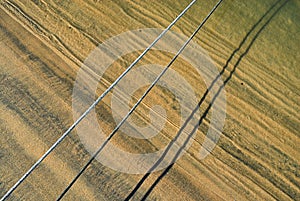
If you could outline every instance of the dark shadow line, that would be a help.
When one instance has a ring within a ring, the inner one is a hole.
[[[147,95],[160,79],[166,72],[179,56],[193,39],[207,21],[215,11],[220,5],[221,4],[223,0],[219,0],[219,1],[212,9],[208,14],[201,22],[195,30],[185,42],[181,47],[176,54],[168,64],[163,70],[156,78],[145,92],[130,110],[127,114],[118,125],[114,129],[109,135],[104,142],[97,150],[92,156],[89,160],[74,178],[70,183],[59,196],[57,199],[57,201],[61,200],[76,182],[79,178],[86,170],[90,165],[96,159],[97,155],[101,153],[104,148],[109,142],[123,124],[134,111],[141,102]],[[80,117],[84,118],[84,114]],[[96,105],[97,101],[93,103]]]
[[[194,110],[192,112],[178,132],[173,140],[171,141],[162,155],[158,160],[141,179],[130,193],[125,199],[125,201],[130,200],[150,175],[153,170],[161,163],[173,145],[179,137],[188,123],[193,117],[203,103],[211,89],[224,73],[227,68],[228,68],[229,64],[233,58],[238,52],[242,47],[247,40],[250,35],[254,30],[262,21],[275,7],[281,0],[278,0],[270,7],[260,19],[256,22],[245,36],[239,45],[237,49],[234,50],[228,59],[223,67],[222,71],[220,73],[213,81],[206,91]],[[160,181],[169,171],[173,166],[180,155],[182,151],[190,140],[207,115],[213,104],[220,93],[225,86],[230,80],[244,56],[246,56],[252,46],[260,34],[280,10],[289,0],[286,0],[270,17],[262,26],[257,33],[256,33],[246,49],[240,56],[233,68],[230,72],[229,76],[224,80],[224,84],[220,87],[202,116],[200,118],[197,125],[193,129],[181,148],[178,151],[174,157],[171,164],[165,169],[150,187],[145,194],[141,200],[146,200],[155,187]]]

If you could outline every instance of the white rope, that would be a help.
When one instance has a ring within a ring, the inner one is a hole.
[[[135,65],[142,58],[163,36],[190,8],[197,0],[193,0],[172,22],[145,50],[124,72],[115,80],[109,88],[107,88],[105,92],[100,96],[97,99],[78,119],[74,122],[62,136],[54,143],[34,165],[17,181],[1,199],[0,201],[2,201],[6,200],[21,183],[34,171],[51,152],[62,142],[77,125],[81,122],[98,103],[108,94],[108,92],[112,90],[114,86],[118,84],[118,83]]]

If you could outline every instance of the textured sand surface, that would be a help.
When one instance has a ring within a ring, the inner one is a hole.
[[[300,200],[300,112],[300,60],[299,56],[300,32],[300,2],[295,0],[286,1],[253,1],[225,0],[221,6],[193,40],[200,45],[208,52],[222,76],[225,85],[227,102],[225,125],[220,140],[211,154],[203,160],[199,160],[197,156],[210,122],[210,113],[204,117],[195,135],[192,146],[188,150],[167,172],[161,171],[150,174],[133,196],[132,200],[140,200],[150,188],[154,187],[147,200]],[[73,123],[72,112],[72,91],[78,70],[91,51],[100,43],[114,36],[126,31],[145,28],[164,28],[188,5],[188,1],[108,1],[76,0],[72,1],[13,0],[0,2],[0,188],[0,198],[60,136]],[[81,142],[77,133],[73,131],[42,164],[12,195],[8,200],[55,200],[88,160],[90,155]],[[144,175],[133,175],[117,172],[94,161],[66,195],[65,200],[124,200],[133,190]],[[147,125],[149,121],[149,109],[152,105],[161,104],[172,117],[164,130],[156,137],[148,141],[132,139],[120,131],[111,142],[117,146],[132,153],[152,152],[166,146],[178,131],[178,104],[171,93],[156,86],[134,114],[132,119],[139,125]],[[199,0],[171,30],[190,35],[216,2]],[[206,86],[200,76],[194,75],[190,65],[180,59],[171,66],[195,88],[197,103],[205,92]],[[110,67],[96,91],[100,95],[137,56],[140,51],[125,56],[117,61]],[[115,125],[110,107],[111,93],[96,108],[100,123],[105,133],[109,134]],[[150,51],[140,64],[157,63],[165,66],[173,55],[155,51]],[[210,100],[208,96],[199,109],[203,116]],[[134,94],[131,104],[141,95],[146,88],[142,88]],[[157,185],[152,185],[157,180]]]

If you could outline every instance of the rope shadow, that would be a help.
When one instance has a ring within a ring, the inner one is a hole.
[[[178,132],[173,140],[170,142],[165,151],[159,159],[140,180],[135,187],[124,200],[127,201],[131,199],[150,175],[153,170],[161,163],[173,145],[179,137],[188,123],[193,117],[197,111],[198,111],[214,85],[221,77],[224,73],[227,68],[234,57],[241,49],[246,42],[249,37],[254,31],[262,22],[265,18],[267,19],[265,23],[263,23],[257,32],[253,37],[243,53],[241,54],[230,73],[228,77],[224,80],[224,84],[220,87],[203,114],[200,118],[197,125],[193,129],[187,138],[183,145],[176,154],[172,160],[172,163],[164,170],[150,187],[145,194],[141,200],[146,200],[147,198],[158,184],[170,170],[174,165],[179,156],[186,146],[191,139],[193,135],[206,117],[212,106],[222,90],[232,77],[240,63],[242,59],[246,56],[258,37],[261,33],[272,20],[278,13],[286,4],[289,0],[284,1],[274,12],[269,18],[266,18],[269,13],[281,2],[281,0],[277,0],[262,16],[251,28],[245,36],[239,45],[232,53],[226,62],[222,69],[220,73],[213,81],[209,87],[208,87],[203,96],[197,105]]]

